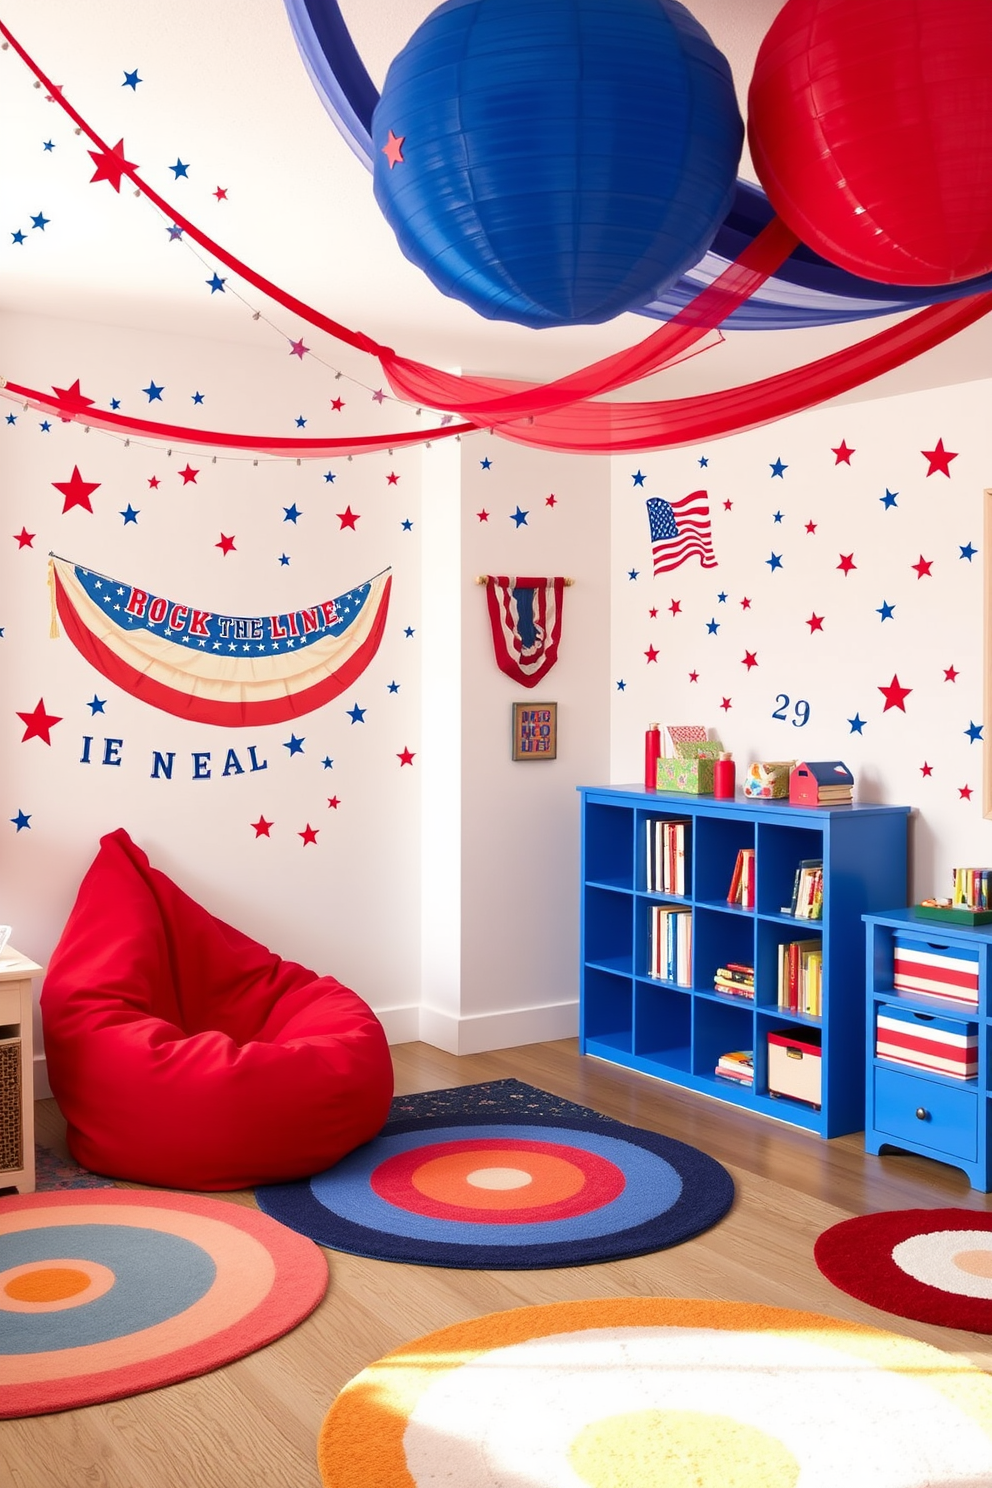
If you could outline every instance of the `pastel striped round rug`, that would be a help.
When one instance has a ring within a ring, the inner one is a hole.
[[[937,1484],[973,1488],[992,1481],[992,1379],[966,1361],[910,1339],[810,1313],[740,1303],[628,1298],[552,1304],[484,1316],[419,1338],[368,1367],[343,1389],[322,1426],[317,1458],[326,1488],[713,1488],[930,1488]]]
[[[202,1196],[116,1190],[23,1195],[0,1199],[0,1418],[35,1415],[132,1395],[207,1372],[259,1348],[289,1331],[316,1307],[327,1289],[327,1260],[314,1244],[251,1209]]]

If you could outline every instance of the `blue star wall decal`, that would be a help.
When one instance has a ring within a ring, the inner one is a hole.
[[[195,405],[202,405],[204,401],[204,396],[200,391],[195,391],[191,398]]]
[[[116,398],[111,398],[109,405],[111,411],[118,411],[121,405],[121,400]]]
[[[39,210],[39,213],[31,218],[32,226],[33,229],[40,229],[42,232],[51,219],[44,217],[43,212]]]
[[[387,686],[387,690],[392,694],[398,693],[400,686],[394,679]]]
[[[717,623],[714,616],[707,624],[707,631],[711,634],[716,634],[720,626],[718,621]]]
[[[960,559],[968,559],[969,563],[978,550],[970,542],[960,547]]]
[[[295,420],[296,427],[302,428],[306,426],[307,420],[304,416],[300,415]]]
[[[279,556],[278,561],[281,566],[288,566],[290,563],[290,557],[284,553]]]
[[[895,606],[883,600],[882,605],[876,611],[880,616],[882,622],[892,618]]]
[[[333,759],[325,756],[321,763],[324,769],[329,769],[333,767]]]
[[[50,152],[54,150],[55,146],[53,141],[49,140],[43,143],[43,150],[46,152]]]
[[[770,467],[772,474],[772,478],[777,477],[784,479],[784,471],[790,467],[782,462],[779,456],[774,463]]]
[[[616,684],[617,690],[622,691],[626,690],[626,683],[624,679],[619,679]]]
[[[982,740],[983,725],[976,724],[970,721],[968,728],[963,731],[968,736],[971,743]]]
[[[783,513],[780,511],[776,511],[773,515],[773,519],[774,523],[779,524],[783,521]]]
[[[126,509],[118,513],[124,518],[124,525],[133,524],[137,525],[137,521],[140,509],[136,511],[129,503]]]
[[[106,700],[101,700],[95,693],[93,699],[86,706],[90,707],[91,716],[95,716],[96,714],[105,712],[105,708]]]
[[[405,637],[410,638],[416,633],[413,627],[407,626],[403,632]]]
[[[210,287],[211,294],[219,291],[225,293],[226,278],[221,278],[215,271],[211,279],[204,282]]]
[[[288,521],[296,524],[298,518],[303,513],[299,510],[294,502],[289,508],[283,508],[284,512],[284,522]]]
[[[164,390],[164,385],[158,386],[155,384],[153,379],[150,379],[150,385],[142,390],[147,396],[149,402],[156,401],[162,401],[162,394]]]
[[[173,171],[176,181],[181,177],[188,177],[188,167],[189,163],[183,163],[178,156],[177,161],[175,165],[167,168]]]
[[[885,509],[896,507],[897,503],[896,499],[899,493],[890,491],[886,489],[884,496],[879,499]]]
[[[39,423],[39,428],[43,433],[47,433],[51,431],[51,424],[48,420],[44,420]]]
[[[706,468],[709,462],[707,457],[701,456],[698,461],[699,466],[702,468]]]
[[[364,716],[367,709],[363,709],[356,704],[351,710],[346,710],[348,715],[352,719],[352,724],[364,722]]]
[[[402,531],[411,531],[414,523],[409,519],[404,519],[401,524]]]
[[[11,234],[13,243],[21,245],[26,241],[26,235],[19,229]]]
[[[283,747],[288,749],[290,757],[296,754],[300,754],[304,753],[303,746],[305,737],[298,737],[291,733],[290,741],[283,741]]]
[[[9,412],[6,416],[6,420],[7,424],[11,425],[16,424],[17,416]]]
[[[131,72],[124,71],[124,81],[121,86],[129,87],[135,92],[137,87],[143,80],[138,75],[137,69]]]
[[[634,486],[643,486],[646,476],[639,470],[631,476]]]
[[[718,602],[725,604],[727,601],[727,596],[726,592],[718,592],[717,598]]]
[[[782,567],[782,555],[776,555],[773,550],[769,559],[764,561],[769,565],[772,572]]]
[[[18,814],[9,820],[15,825],[18,833],[25,828],[30,829],[30,825],[31,815],[24,813],[22,809],[19,809]]]
[[[488,471],[491,467],[492,463],[490,459],[487,457],[480,461],[480,465],[481,469]]]
[[[520,509],[519,505],[517,505],[515,512],[510,515],[510,519],[515,522],[517,529],[522,525],[527,525],[527,518],[529,513]]]
[[[177,224],[173,224],[167,228],[170,241],[177,241],[182,239],[184,229]]]
[[[323,478],[325,482],[329,483],[333,483],[336,478],[335,474],[331,471],[326,471]]]
[[[857,712],[854,717],[847,719],[850,726],[850,733],[863,734],[863,729],[867,721],[861,719]]]
[[[628,579],[632,581],[636,580],[639,576],[639,571],[635,569],[628,570]]]

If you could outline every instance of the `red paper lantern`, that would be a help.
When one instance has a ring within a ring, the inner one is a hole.
[[[761,44],[749,93],[749,142],[757,174],[776,212],[807,245],[842,268],[883,283],[925,285],[953,283],[992,271],[992,3],[988,0],[787,0]]]

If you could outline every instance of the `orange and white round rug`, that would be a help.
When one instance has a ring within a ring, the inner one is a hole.
[[[904,1337],[810,1313],[741,1303],[632,1298],[559,1303],[492,1314],[429,1334],[377,1361],[346,1385],[324,1421],[317,1454],[325,1488],[712,1488],[835,1488],[922,1488],[926,1485],[992,1483],[992,1379],[964,1360]]]

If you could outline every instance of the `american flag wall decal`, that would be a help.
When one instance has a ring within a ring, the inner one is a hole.
[[[649,498],[646,503],[648,515],[655,576],[675,569],[692,557],[698,557],[702,568],[712,568],[718,566],[712,544],[709,508],[707,492],[699,490],[671,503],[657,497]]]

